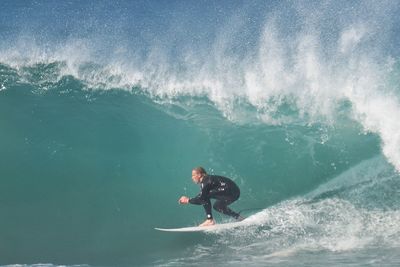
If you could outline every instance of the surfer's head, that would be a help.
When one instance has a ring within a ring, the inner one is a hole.
[[[197,184],[201,182],[202,178],[206,175],[207,175],[207,174],[204,168],[202,167],[197,167],[192,170],[192,178],[193,182],[197,183]]]

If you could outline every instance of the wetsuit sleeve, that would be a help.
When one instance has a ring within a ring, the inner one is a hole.
[[[192,198],[189,199],[189,203],[197,205],[201,205],[206,203],[206,199],[205,201],[202,197],[202,195],[200,192],[196,197]]]
[[[207,183],[204,183],[200,193],[195,197],[189,199],[189,203],[197,205],[201,205],[206,204],[209,200],[209,194],[211,187],[211,183],[209,182],[205,182]]]

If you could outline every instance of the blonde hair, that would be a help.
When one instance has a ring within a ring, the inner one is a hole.
[[[196,172],[201,174],[202,176],[207,175],[207,173],[204,168],[199,166],[199,167],[194,168],[193,170],[196,171]]]

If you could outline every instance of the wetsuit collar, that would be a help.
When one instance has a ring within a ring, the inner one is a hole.
[[[201,184],[203,180],[206,175],[203,175],[199,180],[200,185]]]

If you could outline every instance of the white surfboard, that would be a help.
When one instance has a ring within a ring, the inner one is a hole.
[[[179,228],[153,228],[156,230],[170,232],[217,232],[222,230],[226,230],[234,228],[246,226],[247,225],[246,218],[245,220],[237,222],[233,222],[218,224],[213,225],[209,226],[198,226]]]

